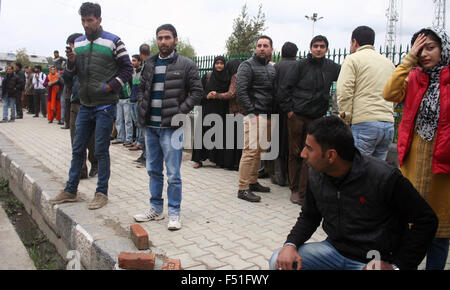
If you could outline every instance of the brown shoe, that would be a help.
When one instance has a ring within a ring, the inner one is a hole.
[[[77,196],[76,194],[73,194],[66,192],[63,190],[55,197],[49,200],[52,205],[65,203],[68,202],[76,202],[78,201]]]
[[[300,193],[296,192],[292,192],[294,193],[291,193],[290,201],[295,204],[301,205],[302,207],[304,200],[300,197]]]
[[[103,207],[107,204],[108,200],[108,198],[105,194],[101,193],[96,193],[94,198],[87,208],[90,210],[95,210]]]

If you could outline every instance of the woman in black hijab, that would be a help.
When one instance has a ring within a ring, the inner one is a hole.
[[[202,82],[204,90],[204,97],[202,101],[202,124],[204,118],[210,114],[215,114],[220,116],[222,120],[222,131],[221,129],[223,143],[218,149],[216,146],[212,149],[206,149],[203,143],[203,136],[213,127],[219,125],[213,122],[211,126],[202,126],[202,149],[193,149],[192,159],[195,163],[193,168],[199,168],[202,166],[202,162],[208,159],[215,164],[218,169],[224,166],[225,131],[226,133],[225,120],[229,105],[227,100],[222,99],[220,95],[228,91],[230,83],[231,77],[225,68],[226,62],[225,58],[223,56],[219,56],[214,59],[213,71],[206,74],[202,77]],[[217,136],[213,135],[212,140],[214,143]]]

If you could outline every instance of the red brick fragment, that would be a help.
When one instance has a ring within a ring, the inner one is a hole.
[[[181,266],[181,262],[180,259],[168,259],[168,260],[164,262],[162,269],[163,270],[182,270]]]
[[[155,260],[155,254],[135,253],[133,253],[121,252],[118,258],[120,268],[130,270],[154,270]]]
[[[149,248],[149,238],[148,234],[145,230],[141,225],[135,224],[130,227],[130,232],[131,238],[133,242],[138,250],[148,250]]]

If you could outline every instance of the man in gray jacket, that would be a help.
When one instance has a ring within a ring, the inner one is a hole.
[[[150,208],[143,213],[135,215],[134,219],[138,222],[145,222],[164,219],[163,210],[164,201],[162,197],[164,181],[163,166],[165,161],[167,170],[168,186],[167,190],[168,202],[169,230],[177,230],[181,229],[180,211],[182,195],[182,183],[180,171],[182,159],[182,146],[183,138],[182,129],[178,129],[178,124],[173,124],[172,119],[179,114],[188,114],[195,105],[199,104],[203,95],[203,91],[198,70],[193,61],[177,54],[176,48],[178,41],[176,29],[170,24],[164,24],[157,29],[156,34],[159,53],[146,60],[141,77],[138,96],[138,117],[140,126],[146,129],[146,150],[147,170],[150,177]]]
[[[237,97],[244,114],[244,124],[245,146],[243,150],[239,168],[239,185],[238,198],[251,202],[259,202],[261,198],[252,192],[270,192],[270,188],[262,186],[258,182],[258,170],[261,160],[261,153],[263,153],[261,146],[261,141],[264,141],[265,136],[259,136],[264,131],[270,140],[270,121],[271,123],[270,115],[273,111],[274,101],[274,83],[276,71],[270,62],[273,50],[273,43],[271,38],[267,36],[260,36],[257,43],[255,55],[241,64],[238,70],[237,79]]]

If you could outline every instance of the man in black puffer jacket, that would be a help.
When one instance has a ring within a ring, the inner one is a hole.
[[[245,146],[243,150],[239,168],[239,185],[238,198],[251,202],[259,202],[261,198],[252,192],[270,192],[270,188],[262,186],[258,182],[258,171],[261,161],[261,155],[264,151],[261,147],[261,141],[267,141],[261,139],[259,132],[266,132],[269,140],[271,136],[271,124],[270,114],[272,114],[274,107],[274,83],[276,71],[270,62],[273,50],[273,43],[271,38],[267,36],[261,36],[258,40],[255,55],[250,59],[242,63],[238,69],[236,95],[244,114],[244,124]]]
[[[330,91],[333,82],[337,80],[340,72],[340,66],[325,57],[328,50],[328,40],[323,36],[320,35],[313,38],[310,45],[310,53],[307,58],[299,61],[292,68],[287,76],[283,81],[277,98],[281,108],[288,116],[289,148],[289,174],[291,194],[291,202],[298,204],[302,204],[304,200],[306,192],[306,185],[308,177],[308,169],[305,163],[300,157],[300,154],[303,149],[306,137],[306,128],[312,121],[325,115],[329,107]]]
[[[145,222],[163,219],[163,209],[164,201],[162,197],[164,181],[163,164],[165,163],[167,170],[168,185],[167,192],[168,200],[169,230],[181,230],[180,212],[182,195],[182,183],[180,170],[182,159],[182,151],[183,133],[178,124],[174,124],[174,117],[180,114],[188,114],[200,102],[203,95],[203,91],[198,70],[193,61],[178,54],[175,48],[178,42],[176,28],[169,24],[165,24],[157,28],[156,34],[159,53],[146,60],[141,76],[138,97],[138,117],[140,126],[146,129],[146,148],[147,170],[150,177],[150,208],[143,213],[135,215],[134,219],[138,222]]]
[[[348,270],[375,269],[387,270],[400,269],[410,270],[416,269],[423,259],[434,238],[438,223],[436,214],[408,180],[404,178],[398,169],[378,159],[363,155],[355,148],[353,136],[350,127],[337,116],[330,116],[313,121],[308,128],[306,143],[302,156],[311,167],[305,203],[296,224],[289,234],[282,250],[275,253],[270,261],[270,269],[291,270],[296,262],[296,269],[319,270]],[[329,237],[324,241],[319,243],[306,243],[323,220],[322,228]]]

